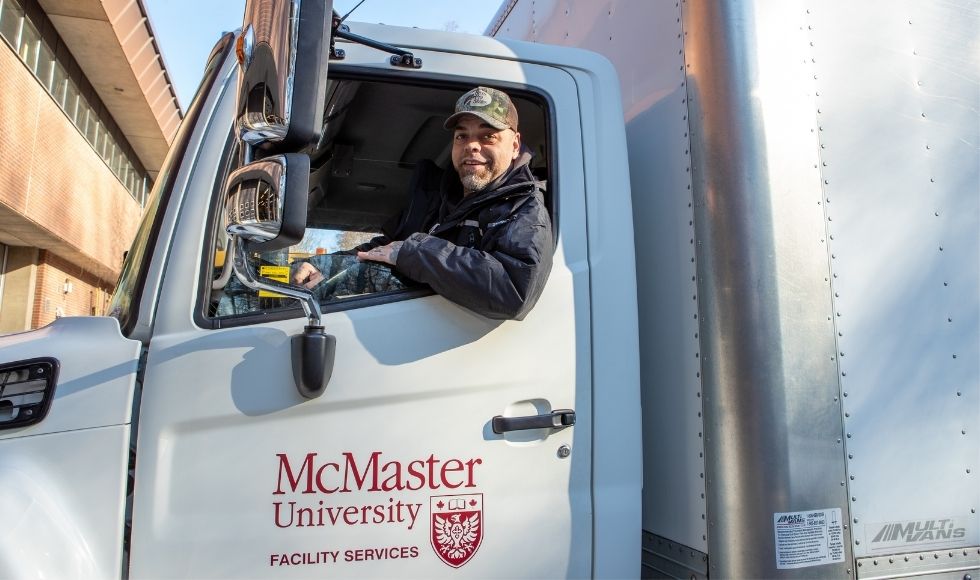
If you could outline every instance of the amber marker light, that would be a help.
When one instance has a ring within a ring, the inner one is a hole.
[[[251,59],[254,42],[254,33],[250,24],[242,32],[237,39],[235,47],[236,55],[239,64],[243,69],[248,67]]]

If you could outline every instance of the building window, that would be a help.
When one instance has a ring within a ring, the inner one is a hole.
[[[10,0],[0,0],[0,35],[9,43],[13,46],[19,47],[22,25],[24,21],[24,13],[20,6]]]
[[[58,57],[59,53],[39,32],[39,23],[33,23],[17,0],[0,0],[0,35],[14,50],[82,134],[134,198],[142,205],[144,201],[144,181],[147,175],[136,170],[140,165],[131,149],[119,143],[114,136],[120,134],[112,120],[94,94],[90,93],[95,103],[85,97],[79,86],[87,84],[69,72],[78,68]]]

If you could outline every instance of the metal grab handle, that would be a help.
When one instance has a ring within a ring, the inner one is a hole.
[[[512,431],[549,428],[558,429],[574,425],[576,420],[574,410],[562,409],[553,411],[549,414],[519,417],[504,417],[499,415],[492,418],[491,425],[494,433],[499,434]]]

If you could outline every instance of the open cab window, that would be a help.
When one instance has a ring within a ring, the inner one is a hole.
[[[342,66],[332,67],[326,94],[323,132],[317,145],[307,150],[311,163],[307,229],[302,242],[287,249],[248,257],[260,275],[284,282],[299,283],[312,290],[325,312],[423,296],[432,292],[385,264],[357,261],[355,248],[407,238],[438,210],[439,190],[445,180],[458,179],[451,163],[451,132],[442,127],[459,97],[473,86],[395,83],[389,80],[344,75]],[[215,210],[212,276],[208,285],[207,316],[233,323],[239,317],[257,314],[286,318],[300,316],[299,302],[270,292],[252,290],[237,280],[226,258],[227,242],[223,212]],[[547,181],[549,173],[549,152],[547,144],[548,111],[543,99],[529,92],[507,89],[519,111],[522,142],[532,154],[531,169],[539,180]],[[234,169],[237,151],[229,155]]]

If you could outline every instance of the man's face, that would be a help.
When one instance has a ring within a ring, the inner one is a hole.
[[[513,160],[517,158],[520,148],[520,134],[510,129],[497,130],[478,117],[467,114],[459,119],[454,130],[452,157],[453,164],[459,175],[466,194],[481,190],[507,170]]]

